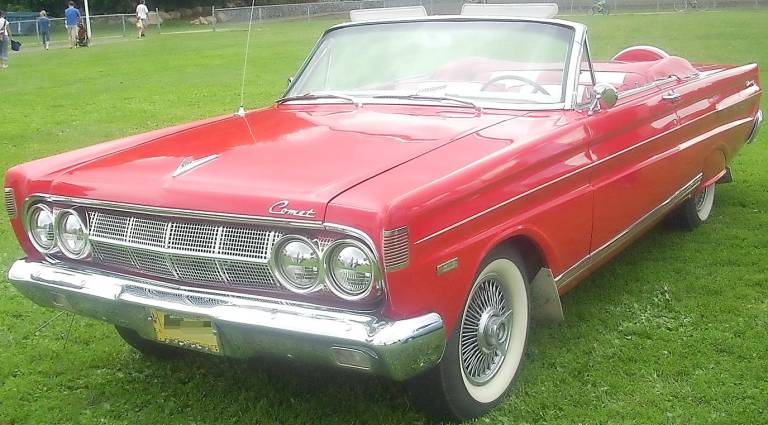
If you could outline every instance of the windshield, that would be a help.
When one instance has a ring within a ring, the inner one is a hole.
[[[325,36],[286,96],[299,96],[311,93],[332,93],[364,97],[413,96],[420,97],[450,97],[477,101],[510,104],[553,104],[564,102],[568,62],[574,35],[573,28],[550,23],[511,21],[416,21],[353,26],[332,31]]]

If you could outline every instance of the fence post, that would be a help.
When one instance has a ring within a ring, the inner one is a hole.
[[[311,15],[310,7],[311,6],[307,5],[307,21],[310,21],[310,13]]]
[[[211,7],[212,25],[212,29],[214,33],[216,31],[216,27],[217,19],[215,13],[215,5],[212,5]]]
[[[258,18],[259,24],[261,27],[262,23],[262,9],[260,6],[258,9]]]
[[[156,21],[159,34],[161,31],[161,19],[159,14],[159,10],[160,9],[156,8]]]
[[[570,5],[570,14],[573,15],[574,13],[574,0],[571,0]]]
[[[123,31],[123,37],[126,37],[127,30],[126,29],[126,19],[125,14],[121,14],[122,25]]]

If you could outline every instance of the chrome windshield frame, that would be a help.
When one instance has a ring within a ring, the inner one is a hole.
[[[574,37],[565,67],[566,76],[564,80],[566,84],[564,102],[542,104],[532,103],[518,103],[484,102],[472,99],[481,109],[516,110],[571,110],[575,108],[574,100],[578,79],[579,59],[582,47],[585,43],[587,30],[585,25],[579,23],[557,19],[528,18],[516,17],[483,17],[452,15],[436,16],[387,20],[348,22],[333,26],[325,31],[315,44],[281,96],[282,99],[293,89],[306,69],[327,35],[335,31],[353,27],[413,22],[525,22],[551,24],[568,28],[574,30]],[[392,99],[391,101],[385,102],[378,101],[365,103],[396,105],[414,105],[412,101]],[[308,100],[301,103],[317,104],[317,100]],[[442,104],[442,106],[454,106]]]

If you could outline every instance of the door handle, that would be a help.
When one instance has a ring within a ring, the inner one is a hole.
[[[680,100],[681,95],[673,91],[670,91],[662,95],[662,99],[666,101],[672,102],[676,102]]]

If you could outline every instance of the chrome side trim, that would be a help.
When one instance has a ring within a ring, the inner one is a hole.
[[[622,243],[635,236],[675,207],[695,190],[701,182],[704,175],[700,174],[677,191],[670,197],[613,238],[554,279],[559,289],[578,276],[598,260],[615,252]]]
[[[654,137],[620,151],[594,162],[588,164],[580,168],[567,173],[553,180],[544,183],[538,186],[492,206],[473,215],[424,237],[413,243],[419,244],[442,234],[517,200],[578,174],[610,160],[653,142],[657,139],[668,134],[677,129],[672,129]],[[696,137],[684,143],[679,144],[681,149],[688,148],[721,132],[730,130],[734,127],[742,124],[751,119],[740,119],[723,125],[707,133],[708,137]],[[685,125],[689,125],[703,119],[707,118],[712,114],[717,112],[714,111],[696,118]]]
[[[754,120],[755,123],[747,139],[746,144],[751,144],[755,140],[760,129],[763,123],[763,114],[762,110],[759,110]]]

